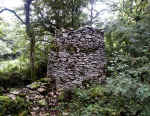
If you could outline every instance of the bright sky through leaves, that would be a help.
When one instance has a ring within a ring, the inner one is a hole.
[[[23,4],[22,0],[0,0],[0,8],[7,8],[15,10],[13,9],[18,8],[22,6],[23,6]],[[7,22],[12,22],[16,20],[16,17],[12,14],[8,12],[2,12],[4,13],[0,14],[0,18],[1,17]]]
[[[23,5],[23,4],[22,0],[0,0],[0,7],[14,8],[18,7]]]
[[[13,9],[18,8],[24,5],[22,0],[0,0],[0,8],[8,8]],[[8,22],[12,22],[16,20],[16,19],[13,14],[6,12],[5,12],[1,14],[0,17],[4,18],[4,20]],[[95,7],[95,9],[99,11],[104,9],[108,9],[110,8],[106,5],[100,2],[99,1]],[[109,16],[111,16],[111,13],[107,11],[105,12],[101,14],[100,13],[101,20],[105,20],[108,19]],[[85,10],[85,12],[89,12],[87,11]]]

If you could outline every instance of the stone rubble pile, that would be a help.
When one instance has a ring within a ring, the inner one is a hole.
[[[29,104],[28,110],[29,110],[31,116],[48,116],[50,114],[50,110],[51,110],[48,103],[47,104],[47,99],[49,99],[48,88],[49,86],[48,81],[44,81],[46,82],[35,82],[25,87],[25,88],[13,90],[6,94],[5,95],[9,97],[14,100],[15,100],[17,96],[21,97],[26,100]]]
[[[74,31],[69,31],[67,30],[60,34],[56,35],[56,39],[54,39],[51,45],[51,48],[48,61],[48,66],[47,75],[52,81],[53,86],[54,86],[59,89],[61,88],[65,89],[69,89],[78,86],[82,86],[82,83],[86,80],[90,80],[98,82],[103,82],[101,81],[105,79],[104,69],[104,65],[106,64],[105,60],[104,45],[104,34],[102,30],[96,29],[89,27],[85,27]]]

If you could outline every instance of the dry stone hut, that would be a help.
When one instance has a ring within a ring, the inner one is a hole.
[[[67,31],[60,34],[56,36],[56,38],[52,43],[48,61],[48,68],[47,75],[52,81],[53,85],[57,88],[71,88],[77,86],[82,86],[82,82],[86,80],[92,80],[98,82],[100,82],[103,78],[104,80],[104,67],[105,63],[104,52],[104,34],[102,30],[95,29],[90,27],[86,27],[73,31]]]

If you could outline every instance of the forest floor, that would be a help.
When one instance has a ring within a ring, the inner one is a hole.
[[[138,115],[137,110],[140,111],[141,109],[140,104],[136,104],[132,99],[130,102],[125,97],[121,96],[113,95],[110,91],[106,89],[105,85],[91,85],[87,84],[84,88],[77,88],[73,89],[70,91],[62,91],[57,93],[57,95],[49,91],[50,89],[49,90],[48,78],[43,78],[39,80],[30,84],[23,88],[18,89],[16,88],[12,88],[9,92],[5,93],[3,93],[0,97],[0,107],[2,107],[2,109],[0,109],[0,116],[132,116],[141,116],[143,115]]]

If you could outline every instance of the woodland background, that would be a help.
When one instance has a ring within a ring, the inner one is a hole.
[[[2,104],[5,98],[4,94],[15,88],[20,88],[42,78],[46,77],[48,54],[50,51],[51,41],[53,40],[55,33],[67,29],[78,29],[79,27],[90,26],[104,30],[105,36],[105,50],[107,62],[106,69],[106,82],[101,85],[94,85],[85,87],[85,89],[81,89],[77,88],[73,93],[72,97],[67,99],[61,99],[62,106],[58,108],[65,112],[71,116],[144,116],[150,116],[150,41],[150,2],[147,0],[121,0],[117,1],[105,0],[36,0],[24,0],[26,7],[22,7],[15,9],[0,9],[0,15],[6,10],[11,13],[15,14],[25,20],[16,20],[15,25],[13,25],[1,18],[0,21],[0,96],[0,107],[4,106]],[[96,10],[95,6],[98,1],[108,5],[109,7],[108,11],[114,14],[106,19],[108,20],[103,20],[103,12],[107,11],[107,9],[100,10]],[[5,114],[6,111],[0,110],[0,116]],[[65,108],[67,103],[67,108],[69,107],[69,111]],[[16,115],[14,110],[12,114]]]

